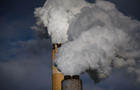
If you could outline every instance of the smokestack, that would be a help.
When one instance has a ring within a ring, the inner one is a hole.
[[[60,72],[58,71],[53,62],[54,62],[54,60],[56,57],[57,51],[58,53],[58,48],[61,47],[62,44],[55,43],[57,44],[53,44],[52,57],[52,66],[53,64],[52,71],[53,69],[52,74],[52,90],[82,90],[82,82],[79,78],[79,75],[67,76],[69,75],[65,76]]]
[[[57,69],[54,65],[54,60],[56,57],[56,53],[58,52],[58,48],[61,47],[62,44],[56,44],[58,43],[54,44],[53,43],[52,57],[52,90],[61,90],[62,89],[61,86],[61,82],[64,78],[63,74],[57,70]]]
[[[79,79],[79,75],[70,76],[66,75],[68,76],[64,76],[64,80],[62,82],[62,90],[82,90],[82,80]]]

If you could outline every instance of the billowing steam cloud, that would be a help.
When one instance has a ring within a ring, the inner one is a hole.
[[[42,25],[43,23],[44,27],[47,27],[48,28],[48,32],[50,35],[52,39],[52,42],[55,43],[65,43],[63,42],[67,41],[68,36],[67,33],[68,29],[72,19],[74,18],[76,14],[80,13],[80,9],[86,6],[89,6],[89,4],[83,0],[47,0],[43,7],[41,8],[37,8],[35,11],[35,16],[39,18],[38,19],[37,25]]]
[[[64,43],[62,47],[59,50],[55,63],[57,65],[58,69],[62,71],[65,75],[75,75],[80,74],[83,72],[88,72],[93,79],[97,78],[102,79],[108,77],[113,67],[118,68],[122,67],[127,66],[129,72],[134,72],[138,75],[140,75],[139,71],[140,71],[138,66],[136,65],[140,63],[139,59],[140,53],[140,22],[136,20],[133,20],[129,17],[124,15],[116,9],[115,5],[113,3],[106,1],[101,0],[97,0],[94,4],[83,0],[48,0],[42,8],[37,8],[35,11],[35,15],[37,18],[37,24],[38,26],[43,25],[43,26],[48,28],[48,32],[52,39],[53,44],[54,43]],[[140,77],[138,77],[138,81],[140,81]]]

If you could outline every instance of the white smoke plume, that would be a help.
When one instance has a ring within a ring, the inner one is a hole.
[[[124,67],[127,66],[129,72],[134,72],[138,75],[140,76],[139,69],[137,66],[140,62],[139,63],[140,49],[140,22],[136,20],[131,19],[131,17],[126,16],[119,11],[117,9],[113,3],[106,1],[100,0],[96,0],[96,2],[94,3],[90,3],[84,0],[47,0],[44,6],[35,10],[35,15],[37,18],[37,25],[43,25],[43,26],[48,28],[48,32],[51,37],[53,43],[63,43],[62,47],[60,48],[56,58],[55,63],[57,65],[58,69],[62,71],[64,75],[78,75],[82,73],[83,72],[87,72],[94,78],[92,79],[97,78],[102,79],[108,77],[113,67],[118,68]],[[140,81],[140,77],[138,77],[139,82]]]
[[[36,8],[35,12],[33,13],[35,13],[35,17],[37,17],[38,18],[37,25],[42,25],[43,23],[44,27],[47,27],[48,28],[48,32],[52,39],[52,42],[55,43],[65,43],[63,42],[67,41],[67,36],[68,38],[67,31],[71,22],[72,18],[74,18],[77,13],[80,13],[80,9],[86,6],[90,6],[89,3],[88,3],[83,0],[47,0],[43,7],[41,8]]]

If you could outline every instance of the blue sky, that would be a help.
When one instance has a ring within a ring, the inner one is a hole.
[[[34,8],[42,6],[44,4],[45,0],[1,0],[0,5],[0,13],[1,11],[0,18],[0,90],[51,90],[51,45],[50,40],[46,40],[38,38],[37,34],[31,29],[31,26],[35,25],[35,21],[34,14],[33,15]],[[133,90],[140,90],[139,84],[135,83],[135,75],[130,75],[125,72],[122,70],[114,70],[110,77],[98,84],[94,84],[94,82],[86,75],[88,74],[81,75],[81,79],[83,80],[84,90],[93,90],[93,88],[97,90]],[[138,20],[140,20],[140,11],[139,13],[140,5],[140,0],[107,0],[116,4],[117,8],[126,15]],[[93,0],[89,0],[87,1],[91,1]]]

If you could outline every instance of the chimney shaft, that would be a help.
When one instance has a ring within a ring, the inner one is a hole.
[[[57,51],[58,53],[58,48],[61,47],[61,44],[53,44],[52,55],[52,71],[53,69],[52,74],[52,90],[61,90],[62,89],[61,85],[62,87],[61,82],[64,78],[64,76],[61,72],[60,73],[54,65],[54,60],[56,57]]]

